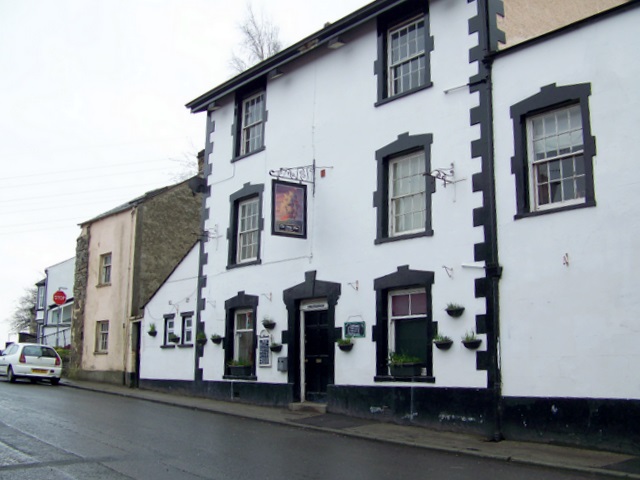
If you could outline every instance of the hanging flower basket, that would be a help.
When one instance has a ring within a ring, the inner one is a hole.
[[[354,345],[353,343],[350,343],[346,344],[338,344],[339,349],[342,351],[348,352],[352,350]]]
[[[276,323],[274,320],[270,319],[264,319],[262,322],[262,323],[265,328],[270,330],[274,328],[276,324]]]
[[[463,340],[462,342],[463,344],[467,349],[474,350],[478,349],[482,342],[482,339],[474,339],[472,340]]]
[[[270,350],[274,352],[280,352],[282,349],[282,344],[274,343],[269,346]]]
[[[454,342],[450,339],[445,339],[447,340],[440,340],[434,341],[435,346],[439,349],[442,350],[446,350],[450,349],[453,343]]]
[[[215,344],[220,344],[222,341],[222,337],[214,334],[214,335],[211,336],[211,341]]]
[[[449,303],[445,309],[445,310],[449,316],[456,318],[460,317],[463,313],[465,309],[466,308],[462,306],[457,304]]]
[[[150,330],[147,332],[149,336],[154,337],[156,336],[158,332],[155,330]]]

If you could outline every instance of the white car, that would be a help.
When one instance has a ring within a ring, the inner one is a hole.
[[[62,361],[58,354],[52,347],[45,345],[30,343],[14,343],[6,348],[0,357],[0,375],[6,376],[8,381],[12,383],[18,378],[27,378],[34,382],[40,379],[46,379],[50,381],[52,385],[56,385],[60,382],[62,367]]]

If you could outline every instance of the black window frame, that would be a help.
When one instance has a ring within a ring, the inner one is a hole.
[[[228,256],[227,269],[242,267],[259,264],[262,262],[260,255],[261,253],[261,244],[264,227],[263,208],[263,202],[264,184],[251,185],[250,183],[246,183],[242,188],[234,193],[230,197],[230,211],[229,228],[227,229],[228,251]],[[238,226],[239,204],[254,197],[258,199],[258,234],[257,257],[255,260],[244,262],[237,262],[238,247],[237,240],[239,224]]]
[[[432,287],[434,283],[435,275],[432,271],[411,270],[408,265],[398,267],[397,271],[374,280],[374,287],[376,299],[376,322],[373,328],[372,341],[376,342],[376,374],[374,378],[376,382],[405,381],[435,383],[435,379],[433,375],[433,347],[432,342],[435,330],[433,319],[432,294]],[[389,311],[388,304],[390,293],[397,291],[419,289],[426,293],[427,311],[425,326],[426,330],[425,359],[426,375],[422,375],[410,377],[394,377],[390,375],[388,364],[390,351],[388,342],[389,336]]]
[[[376,151],[375,158],[377,165],[377,190],[374,194],[373,205],[376,210],[377,224],[375,244],[378,244],[433,235],[432,222],[432,195],[435,191],[435,179],[429,175],[431,168],[431,146],[433,139],[432,134],[411,135],[405,133],[398,136],[397,140]],[[399,156],[420,150],[424,151],[425,161],[425,222],[424,231],[392,236],[389,231],[389,162]]]
[[[268,111],[266,107],[267,93],[266,82],[266,78],[261,78],[236,91],[234,115],[234,124],[232,125],[233,147],[232,163],[262,151],[266,149],[266,123],[268,119]],[[262,131],[262,145],[256,149],[243,153],[242,149],[243,135],[243,123],[244,105],[245,101],[259,93],[263,93],[263,108]]]
[[[514,145],[514,155],[511,159],[511,172],[515,176],[516,196],[516,219],[555,213],[565,211],[596,206],[595,191],[593,172],[593,158],[596,154],[596,141],[591,131],[590,118],[589,97],[591,93],[591,83],[585,83],[557,87],[556,83],[542,87],[539,92],[511,106],[510,113],[513,123]],[[572,105],[579,105],[581,113],[584,148],[583,154],[585,173],[585,195],[584,202],[578,204],[551,206],[537,211],[531,201],[530,182],[531,166],[529,160],[527,140],[527,125],[528,119],[534,116]]]
[[[225,336],[223,341],[224,355],[224,379],[232,379],[241,378],[247,380],[256,380],[256,358],[255,358],[257,346],[257,320],[259,297],[254,295],[248,295],[243,291],[239,291],[237,295],[225,301]],[[228,363],[234,359],[235,341],[235,320],[236,312],[245,310],[251,311],[253,316],[253,343],[254,359],[250,370],[250,374],[246,376],[238,376],[230,374]]]
[[[430,34],[429,19],[429,5],[427,0],[411,0],[378,16],[377,21],[378,30],[377,35],[377,59],[374,64],[374,71],[377,78],[377,101],[375,105],[378,106],[428,88],[433,85],[431,78],[431,63],[430,59],[434,46],[433,38]],[[424,22],[425,48],[425,84],[394,95],[389,95],[388,60],[388,35],[391,30],[418,17],[422,17]]]

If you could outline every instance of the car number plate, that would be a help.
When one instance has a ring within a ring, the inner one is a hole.
[[[46,369],[32,369],[32,373],[44,374],[48,372],[48,370]]]

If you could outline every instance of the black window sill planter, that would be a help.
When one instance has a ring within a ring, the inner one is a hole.
[[[445,309],[448,315],[455,318],[461,317],[465,310],[465,307],[461,307],[457,308],[449,308]]]
[[[165,344],[160,346],[161,349],[172,349],[176,347],[176,345],[172,344]]]
[[[374,377],[374,382],[400,382],[423,383],[435,383],[435,377],[431,376],[422,376],[402,377],[398,377],[390,375],[378,375]]]
[[[239,380],[256,381],[257,379],[258,378],[254,375],[249,375],[245,376],[241,375],[234,375],[231,374],[227,375],[223,375],[223,379],[228,380]]]
[[[241,377],[243,378],[250,377],[252,372],[252,366],[244,366],[228,365],[227,368],[228,368],[229,376],[236,377]]]
[[[354,344],[352,343],[348,343],[350,344],[338,344],[338,348],[342,351],[348,352],[352,350]]]

